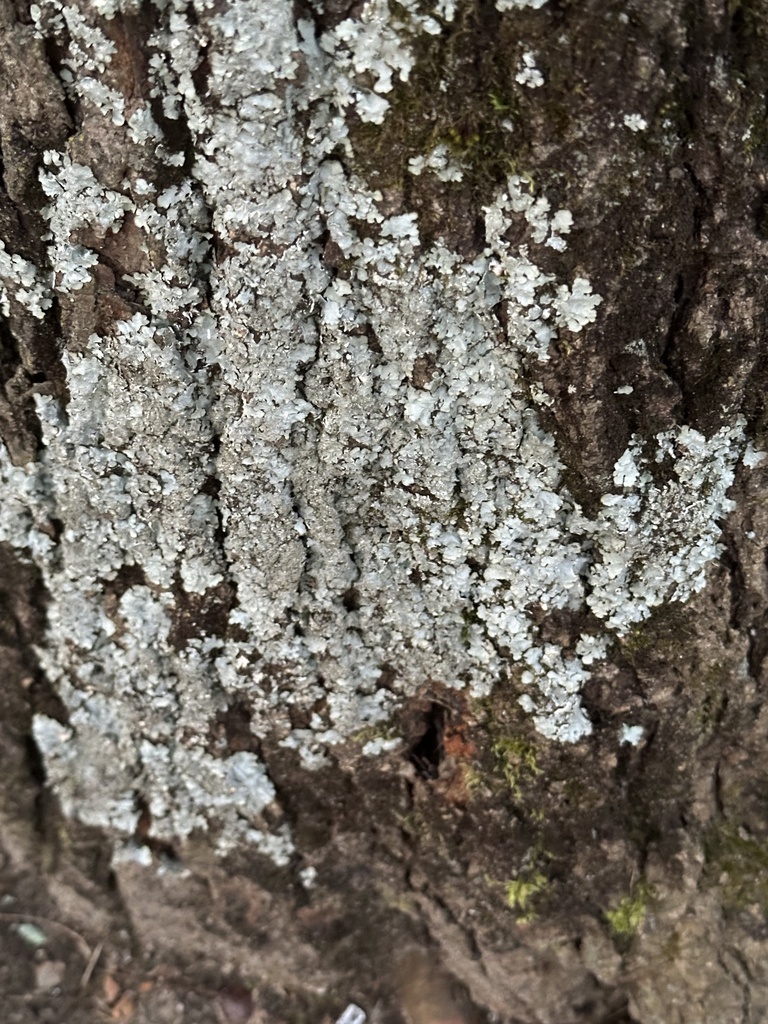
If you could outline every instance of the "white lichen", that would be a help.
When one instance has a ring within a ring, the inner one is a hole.
[[[375,123],[386,116],[388,94],[414,67],[409,39],[440,24],[418,6],[376,0],[320,38],[287,0],[197,5],[194,20],[182,0],[166,0],[153,38],[152,89],[167,118],[184,118],[194,144],[195,160],[166,187],[129,174],[121,192],[103,186],[92,169],[52,151],[42,172],[55,289],[66,295],[89,281],[99,241],[130,226],[136,266],[126,276],[142,307],[66,348],[69,406],[39,397],[44,446],[39,462],[19,469],[0,449],[0,537],[38,563],[50,595],[47,639],[38,656],[70,714],[66,726],[38,715],[34,733],[66,812],[130,838],[143,805],[150,811],[153,835],[170,840],[212,828],[222,851],[248,841],[283,865],[292,853],[289,833],[264,821],[275,789],[256,754],[211,751],[210,726],[233,699],[248,704],[252,733],[294,751],[307,771],[328,763],[335,749],[378,727],[363,752],[380,757],[395,745],[382,724],[430,679],[483,696],[504,673],[513,677],[539,731],[553,740],[575,742],[592,730],[579,696],[591,670],[618,637],[664,602],[686,600],[704,585],[708,566],[720,551],[719,528],[736,462],[756,463],[740,421],[706,438],[687,427],[632,442],[614,467],[614,487],[590,520],[567,490],[555,441],[540,425],[536,405],[553,401],[529,376],[563,330],[578,332],[596,321],[601,300],[584,276],[559,280],[536,265],[537,245],[564,250],[573,219],[515,175],[485,209],[485,248],[466,260],[440,240],[425,246],[415,212],[393,206],[337,158],[351,146],[348,112]],[[539,622],[557,610],[591,610],[605,627],[567,650],[542,638]],[[76,26],[73,89],[111,56],[84,14]],[[128,143],[160,142],[146,107],[122,126]],[[11,258],[2,280],[32,289],[45,280]],[[451,172],[447,155],[434,150],[411,160],[411,171]],[[208,71],[204,96],[194,82],[204,39]],[[192,607],[222,609],[223,623],[190,616]],[[119,7],[102,0],[93,14],[110,17]],[[498,0],[500,10],[542,4]],[[434,12],[447,20],[454,9],[445,1]],[[40,31],[60,31],[40,12]],[[65,525],[57,543],[51,521]]]
[[[126,196],[100,185],[90,168],[73,162],[67,155],[49,151],[45,154],[46,169],[41,171],[40,178],[43,190],[51,201],[42,211],[49,221],[51,245],[49,251],[57,289],[65,293],[78,290],[91,279],[90,268],[96,265],[98,258],[94,251],[72,240],[72,233],[89,228],[96,238],[103,238],[108,231],[117,232],[126,213],[134,207]]]
[[[505,12],[528,8],[535,9],[539,9],[544,6],[547,0],[496,0],[496,8],[501,12]]]
[[[637,746],[641,743],[646,732],[642,726],[631,726],[624,724],[621,729],[619,740],[621,745],[626,744]]]
[[[37,319],[42,320],[52,304],[51,276],[49,272],[41,271],[31,262],[16,254],[8,253],[4,243],[0,239],[0,310],[6,318],[10,313],[10,298],[15,299]]]
[[[684,601],[704,586],[707,566],[722,553],[720,522],[733,506],[726,493],[733,480],[736,464],[745,447],[743,420],[739,419],[733,427],[724,427],[709,439],[687,426],[658,434],[652,443],[636,438],[615,465],[614,482],[623,493],[606,494],[602,499],[603,510],[593,524],[595,557],[588,576],[591,591],[586,601],[592,611],[620,636],[634,624],[648,617],[652,609],[669,600]],[[651,470],[652,463],[670,477],[664,484],[657,483]]]
[[[536,66],[534,52],[527,51],[522,54],[515,76],[517,82],[530,88],[538,88],[544,84],[544,78],[541,72]]]
[[[117,126],[125,124],[125,100],[122,94],[92,76],[81,76],[77,79],[78,85],[78,93],[81,99],[93,104]]]
[[[648,126],[648,121],[639,114],[633,113],[624,115],[623,119],[623,123],[630,131],[635,132],[644,131]]]
[[[426,170],[431,171],[440,181],[461,181],[463,176],[462,168],[452,157],[446,145],[442,144],[437,146],[425,156],[418,156],[410,159],[408,167],[411,174],[418,176]]]

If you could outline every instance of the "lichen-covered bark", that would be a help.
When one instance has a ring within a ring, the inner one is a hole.
[[[180,966],[208,957],[209,992],[227,976],[230,1003],[245,984],[270,1018],[311,1021],[357,1001],[376,1020],[430,1024],[482,1014],[513,1022],[761,1020],[768,1009],[762,942],[766,909],[763,686],[766,642],[764,329],[765,15],[760,6],[476,1],[335,3],[49,0],[3,7],[0,58],[10,100],[0,112],[3,361],[0,533],[8,571],[9,760],[49,794],[38,813],[49,906],[99,939],[111,918],[127,930],[108,944],[113,974],[132,933],[136,963],[120,968],[144,999],[131,1012],[160,1015],[140,975],[173,953]],[[19,880],[35,836],[12,826],[7,870]],[[116,879],[121,903],[86,881],[92,856]],[[25,802],[9,794],[6,818],[18,822]],[[167,1019],[199,1019],[192,1004]]]

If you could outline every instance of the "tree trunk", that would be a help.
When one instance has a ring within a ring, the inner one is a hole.
[[[375,1024],[683,1024],[767,1021],[768,807],[765,686],[768,637],[765,302],[768,247],[768,6],[752,0],[638,3],[609,0],[72,0],[1,0],[0,206],[2,687],[1,983],[11,1021],[333,1022],[353,1003]]]

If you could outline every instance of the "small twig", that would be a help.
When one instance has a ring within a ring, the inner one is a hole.
[[[73,940],[83,958],[86,962],[90,961],[92,954],[92,950],[85,940],[80,934],[70,927],[60,922],[47,918],[34,915],[0,912],[0,921],[4,920],[14,922],[18,922],[22,923],[27,922],[43,925],[52,926],[68,934]]]
[[[104,943],[100,941],[92,952],[82,976],[80,983],[80,988],[84,990],[87,986],[103,949]]]

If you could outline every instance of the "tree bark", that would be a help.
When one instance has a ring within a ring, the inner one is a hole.
[[[765,671],[768,644],[765,259],[768,254],[768,7],[758,2],[507,0],[154,0],[0,0],[0,221],[0,548],[3,670],[0,979],[12,1021],[65,1020],[333,1022],[353,1003],[375,1024],[755,1023],[767,1019],[768,824]]]

